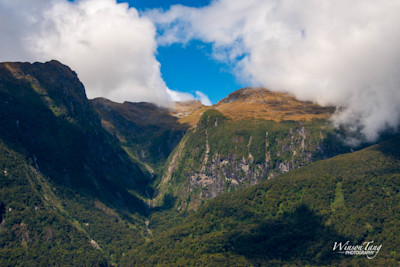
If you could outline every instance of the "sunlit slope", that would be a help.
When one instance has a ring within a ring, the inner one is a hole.
[[[275,92],[262,88],[249,87],[240,89],[232,93],[228,96],[212,106],[203,106],[199,101],[177,102],[173,109],[173,114],[180,118],[179,121],[193,126],[197,124],[202,114],[209,109],[216,109],[224,115],[234,120],[256,120],[260,119],[267,120],[272,120],[277,122],[289,120],[296,121],[309,121],[315,119],[328,119],[335,111],[335,107],[322,107],[311,102],[297,100],[294,96],[285,93]]]

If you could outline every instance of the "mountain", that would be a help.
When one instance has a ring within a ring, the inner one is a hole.
[[[86,97],[85,91],[76,74],[67,67],[56,61],[44,63],[0,63],[0,123],[1,181],[0,199],[2,210],[2,220],[0,233],[2,262],[7,265],[15,265],[20,261],[37,259],[37,266],[49,259],[56,259],[57,254],[62,251],[63,259],[60,264],[70,264],[74,262],[106,264],[115,260],[134,243],[143,242],[146,235],[145,226],[145,220],[147,205],[144,200],[151,191],[151,176],[141,170],[121,148],[117,139],[106,132],[102,127],[100,118]]]
[[[165,228],[155,238],[127,254],[121,263],[142,266],[164,265],[195,266],[398,266],[400,259],[399,221],[400,207],[400,136],[393,139],[358,151],[315,162],[254,186],[231,193],[222,194],[206,203],[195,213],[177,222],[172,228],[167,220],[162,226],[159,220],[151,221],[149,227]],[[348,256],[333,251],[335,242],[347,243],[357,245],[372,241],[375,246],[383,245],[374,259],[369,259],[365,256]]]
[[[42,172],[61,184],[89,188],[96,188],[99,194],[108,194],[100,186],[96,179],[111,180],[106,177],[118,171],[119,183],[144,190],[148,177],[137,167],[132,165],[128,157],[122,155],[116,139],[111,137],[102,128],[99,117],[86,97],[83,85],[79,81],[76,75],[67,67],[55,61],[43,64],[37,63],[33,64],[5,63],[0,66],[2,103],[0,111],[2,117],[0,138],[9,144],[24,150]],[[82,172],[86,175],[88,179],[82,179]]]
[[[204,106],[198,101],[177,102],[166,108],[149,103],[115,102],[102,98],[88,100],[83,86],[75,72],[58,61],[43,63],[0,63],[0,266],[76,266],[152,266],[157,265],[200,266],[302,266],[366,266],[370,265],[397,266],[400,261],[399,247],[400,136],[387,135],[384,141],[355,152],[342,143],[346,130],[333,128],[329,120],[335,109],[297,100],[292,96],[259,88],[244,88],[234,92],[213,106]],[[368,240],[383,246],[376,258],[369,260],[362,256],[346,256],[332,251],[333,242],[347,242],[358,244]]]
[[[178,209],[196,209],[205,201],[224,192],[230,192],[242,187],[250,186],[258,183],[264,179],[269,179],[293,169],[298,168],[312,161],[330,157],[350,150],[340,142],[339,134],[330,124],[329,117],[334,111],[333,107],[324,108],[312,103],[295,100],[292,96],[280,93],[276,93],[260,88],[244,88],[233,93],[212,107],[201,107],[197,105],[192,109],[186,108],[187,112],[180,111],[181,116],[178,120],[194,126],[188,130],[186,134],[170,155],[165,165],[161,180],[157,187],[158,197],[153,201],[153,205],[164,205],[165,198]]]

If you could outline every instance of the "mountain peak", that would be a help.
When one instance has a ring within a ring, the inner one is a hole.
[[[296,121],[305,120],[311,120],[315,118],[327,118],[331,116],[335,109],[332,107],[323,107],[311,102],[298,100],[292,95],[284,93],[270,91],[264,88],[256,87],[246,87],[238,90],[230,94],[212,107],[216,109],[231,119],[261,119],[278,121],[287,120],[292,120]]]
[[[260,87],[246,87],[237,90],[231,93],[225,98],[218,102],[217,104],[224,103],[228,103],[233,102],[239,100],[244,100],[251,99],[260,98],[265,95],[272,92]]]

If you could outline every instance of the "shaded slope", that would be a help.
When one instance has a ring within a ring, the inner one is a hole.
[[[125,251],[135,244],[142,243],[147,234],[145,227],[146,204],[144,200],[147,194],[151,194],[151,189],[148,185],[151,181],[150,175],[142,171],[120,147],[117,139],[106,132],[101,125],[100,118],[86,97],[83,85],[79,81],[75,73],[59,62],[53,61],[45,63],[0,63],[0,141],[6,151],[13,151],[22,163],[31,172],[15,180],[7,181],[1,189],[6,193],[2,194],[0,202],[5,203],[5,209],[32,210],[35,206],[40,206],[41,212],[21,213],[19,221],[7,226],[5,231],[9,233],[18,224],[26,225],[27,229],[36,229],[45,231],[45,225],[51,224],[42,216],[58,216],[55,225],[64,229],[59,231],[59,235],[64,236],[70,231],[75,235],[76,243],[69,248],[83,257],[89,256],[81,251],[86,251],[86,247],[99,247],[98,253],[91,253],[101,261],[106,258],[108,262],[117,261]],[[24,243],[15,234],[7,237],[12,241],[0,240],[5,246],[0,249],[14,260],[28,260],[18,246],[26,246],[35,253],[43,253],[51,258],[52,252],[44,253],[39,245],[42,239],[38,233],[38,238],[32,237]],[[24,194],[18,187],[19,182],[28,185],[29,176],[36,179]],[[21,169],[2,160],[0,166],[10,172]],[[26,202],[29,198],[38,199],[39,205]],[[56,248],[57,240],[50,240],[47,245]],[[66,262],[72,259],[65,255]],[[8,246],[7,241],[16,245]],[[60,252],[63,256],[66,250]],[[29,230],[33,233],[37,230]]]
[[[142,247],[131,252],[125,260],[134,262],[140,265],[168,264],[214,266],[244,265],[251,266],[301,265],[336,266],[340,264],[368,266],[397,266],[400,261],[399,220],[400,208],[400,160],[399,156],[400,136],[392,140],[355,152],[316,162],[276,178],[234,193],[223,194],[210,201],[195,214],[182,221],[175,227],[162,233],[156,238]],[[376,244],[382,244],[382,249],[374,260],[370,260],[363,256],[345,256],[332,251],[333,242],[346,242],[348,239],[351,244],[360,244],[365,241],[372,241]]]
[[[144,194],[149,179],[137,166],[133,165],[126,153],[118,146],[117,142],[102,129],[99,118],[86,97],[83,86],[72,71],[67,67],[57,62],[53,61],[45,64],[13,63],[5,63],[0,65],[0,93],[2,101],[0,107],[0,115],[2,119],[0,123],[0,138],[7,143],[27,153],[27,157],[31,158],[40,171],[58,183],[69,186],[84,189],[97,195],[114,198],[111,188],[119,188],[121,195],[125,187]],[[131,194],[125,194],[126,198]]]
[[[178,118],[171,115],[171,111],[166,108],[159,107],[151,103],[137,103],[125,102],[121,104],[102,98],[90,100],[101,117],[103,127],[110,133],[118,137],[120,144],[131,156],[139,162],[144,163],[151,172],[159,170],[173,149],[182,138],[189,126],[178,122]]]

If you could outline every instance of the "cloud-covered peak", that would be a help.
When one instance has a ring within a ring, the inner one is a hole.
[[[266,0],[219,0],[204,8],[173,7],[166,13],[152,11],[147,14],[163,30],[159,40],[160,44],[169,44],[175,42],[187,42],[193,39],[198,39],[213,44],[214,58],[233,64],[236,75],[254,85],[261,85],[272,90],[290,92],[302,100],[311,100],[323,105],[334,105],[340,107],[334,118],[335,124],[348,124],[359,132],[368,140],[375,140],[380,132],[388,128],[397,129],[400,121],[400,57],[400,2],[389,0],[322,1],[314,0],[297,1],[285,0],[280,1]]]

